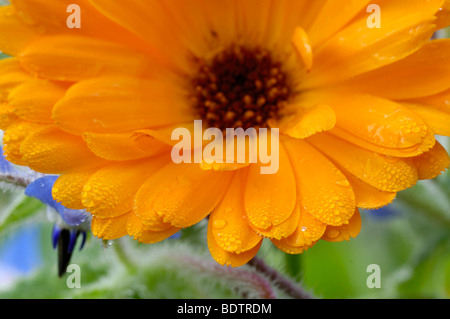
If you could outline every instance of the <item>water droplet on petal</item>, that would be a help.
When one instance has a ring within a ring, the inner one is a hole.
[[[213,224],[213,227],[217,229],[220,229],[225,227],[227,223],[225,220],[217,219],[219,220],[215,220]]]
[[[346,179],[344,180],[340,180],[335,183],[340,186],[346,187],[350,186],[350,184],[348,180]]]
[[[336,238],[340,235],[340,231],[339,231],[335,229],[332,229],[327,232],[327,237],[331,238],[332,239]]]

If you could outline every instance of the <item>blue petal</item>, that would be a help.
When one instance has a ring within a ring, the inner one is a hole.
[[[87,235],[86,232],[82,231],[84,232],[81,232],[82,238],[82,242],[79,249],[81,251],[83,248],[85,244]]]
[[[178,232],[173,235],[168,238],[170,239],[179,239],[181,236],[181,232]]]
[[[397,217],[397,212],[393,209],[391,205],[374,210],[366,210],[366,215],[376,220],[384,220],[391,219]]]
[[[49,175],[38,179],[34,181],[27,186],[24,193],[28,196],[36,198],[45,204],[57,209],[57,202],[53,199],[52,194],[52,188],[54,184],[58,177],[54,175]]]
[[[67,251],[70,254],[72,254],[74,248],[77,240],[77,238],[80,233],[80,232],[75,230],[71,230],[70,232],[70,236],[69,243]]]
[[[52,244],[54,249],[56,249],[58,244],[58,240],[60,236],[62,230],[55,222],[52,232]]]
[[[25,190],[25,195],[36,198],[45,204],[55,209],[61,216],[64,221],[69,225],[73,226],[77,226],[84,222],[87,217],[87,213],[83,210],[77,210],[69,209],[54,200],[52,194],[52,188],[55,182],[58,178],[58,176],[52,175],[49,175],[42,177],[29,184]]]
[[[4,174],[11,174],[16,172],[16,170],[10,162],[8,162],[4,156],[3,150],[0,146],[1,153],[0,160],[0,172]]]
[[[85,210],[79,210],[69,209],[65,207],[61,204],[57,202],[57,210],[65,222],[69,225],[73,226],[77,226],[84,222],[86,219],[88,215]]]

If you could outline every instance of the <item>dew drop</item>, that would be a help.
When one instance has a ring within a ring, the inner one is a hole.
[[[331,238],[332,239],[336,238],[340,235],[340,231],[339,231],[335,229],[332,229],[327,232],[327,237]]]
[[[350,184],[348,180],[346,179],[342,179],[344,180],[340,180],[336,182],[336,184],[343,187],[347,187],[351,185]]]
[[[215,220],[213,224],[213,227],[217,229],[221,229],[225,227],[227,223],[225,220],[217,219],[219,220]]]

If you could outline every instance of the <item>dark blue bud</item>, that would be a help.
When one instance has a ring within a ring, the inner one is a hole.
[[[69,243],[67,249],[68,254],[72,254],[74,247],[76,243],[77,238],[80,233],[80,232],[75,230],[71,230],[70,232],[70,236]]]
[[[81,232],[82,238],[82,242],[79,250],[81,251],[82,250],[84,246],[86,241],[87,233],[85,232]]]
[[[53,248],[56,249],[58,244],[58,240],[61,234],[61,230],[63,230],[55,223],[53,227],[52,234],[52,240]]]

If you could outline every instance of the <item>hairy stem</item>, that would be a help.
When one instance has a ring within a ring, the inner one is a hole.
[[[24,177],[16,176],[9,174],[0,174],[0,182],[2,182],[16,186],[23,187],[25,188],[26,187],[30,184],[30,180]]]
[[[257,257],[255,257],[247,263],[252,267],[258,272],[264,275],[280,289],[288,295],[293,298],[298,299],[313,299],[312,295],[311,295],[305,291],[300,287],[292,282],[277,271],[269,266],[261,259]]]
[[[124,247],[124,241],[121,239],[116,239],[112,244],[112,246],[116,255],[118,259],[131,274],[137,273],[137,269],[133,262],[130,259],[126,252],[126,247]]]
[[[224,267],[214,262],[214,263],[200,259],[185,255],[183,255],[178,257],[182,262],[185,265],[192,267],[199,273],[212,275],[216,277],[231,280],[238,286],[243,286],[238,291],[243,298],[253,298],[256,293],[257,298],[266,299],[276,299],[276,295],[272,288],[270,283],[265,277],[253,272],[239,268]]]

